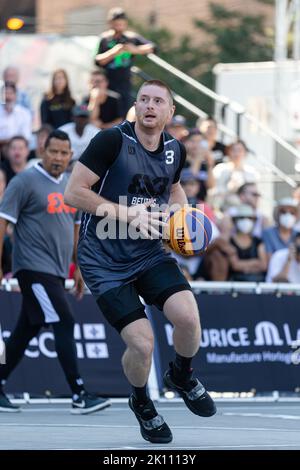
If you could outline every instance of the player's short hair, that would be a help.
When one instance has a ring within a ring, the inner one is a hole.
[[[68,141],[71,148],[71,142],[69,136],[66,132],[57,129],[50,132],[45,142],[45,149],[50,145],[50,141],[54,138],[63,141]]]
[[[139,95],[142,88],[146,86],[152,86],[150,85],[157,86],[166,90],[167,92],[171,103],[173,104],[173,97],[172,92],[169,86],[164,82],[158,79],[151,79],[153,80],[148,80],[143,83],[139,89],[137,95]]]

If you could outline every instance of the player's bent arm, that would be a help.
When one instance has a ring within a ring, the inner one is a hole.
[[[175,205],[179,205],[181,207],[188,204],[188,201],[185,193],[180,183],[181,182],[177,182],[173,184],[171,188],[169,202],[169,206]]]
[[[66,204],[88,213],[95,215],[101,216],[105,215],[110,218],[114,219],[118,218],[122,220],[127,220],[127,206],[122,206],[112,202],[100,196],[90,189],[91,187],[99,181],[100,177],[80,162],[77,162],[75,165],[70,177],[65,191],[64,198]]]

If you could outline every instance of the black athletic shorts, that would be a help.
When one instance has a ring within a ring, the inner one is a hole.
[[[138,275],[133,279],[123,283],[118,287],[113,288],[103,293],[97,300],[97,302],[102,312],[110,324],[120,332],[125,326],[141,318],[147,318],[143,305],[139,298],[140,295],[148,305],[154,305],[162,310],[164,304],[169,297],[177,292],[192,289],[178,266],[175,262],[166,260],[145,271]]]
[[[47,273],[25,270],[21,270],[16,273],[16,275],[22,294],[22,308],[25,312],[31,324],[36,325],[43,325],[58,322],[61,320],[62,316],[71,316],[71,310],[65,295],[64,284],[64,279]]]

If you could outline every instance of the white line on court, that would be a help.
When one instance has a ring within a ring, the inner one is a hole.
[[[71,424],[59,423],[57,424],[49,423],[0,423],[0,427],[20,427],[27,428],[25,427],[42,428],[47,428],[45,427],[54,428],[94,428],[117,429],[130,428],[135,429],[140,427],[137,425],[121,425],[99,424]],[[190,426],[176,426],[176,425],[171,427],[172,429],[195,430],[207,430],[216,431],[220,430],[235,431],[248,431],[263,432],[267,431],[278,432],[286,432],[290,433],[299,431],[296,429],[287,429],[265,428],[234,427],[214,426],[215,427],[200,426],[202,427]]]
[[[32,413],[41,412],[39,413],[65,412],[69,413],[71,408],[59,407],[53,407],[49,407],[39,408],[32,407],[34,408],[27,407],[21,408],[21,411],[27,413]],[[249,407],[232,407],[220,408],[218,415],[243,415],[245,410],[245,414],[249,409],[253,409],[254,405]],[[175,406],[164,407],[158,406],[159,411],[168,412],[168,411],[183,412],[187,412],[187,407],[183,405],[174,407]],[[264,410],[269,411],[294,411],[290,406],[285,407],[283,406],[275,406],[271,407],[259,407],[255,409],[262,411]],[[107,412],[128,412],[129,408],[125,407],[111,406],[104,411]],[[263,413],[257,413],[257,415],[268,416],[267,414]],[[249,415],[254,416],[254,412],[248,415]],[[233,410],[232,412],[226,410]],[[274,415],[275,417],[280,415]],[[300,420],[300,414],[298,418]]]
[[[251,417],[255,417],[268,418],[277,419],[296,420],[300,420],[300,415],[285,415],[275,414],[255,413],[241,413],[227,412],[223,412],[225,413],[221,413],[225,416],[234,416]]]
[[[123,446],[117,447],[104,447],[84,449],[77,448],[56,448],[52,450],[85,450],[100,451],[104,450],[108,451],[117,450],[191,450],[189,451],[197,450],[220,449],[229,449],[264,448],[274,448],[274,449],[287,447],[288,448],[300,448],[300,444],[256,444],[234,445],[223,445],[221,446],[217,445],[211,446],[211,445],[195,447],[177,446],[173,446],[163,447],[163,443],[160,447],[158,443],[155,448],[146,444],[144,446],[136,447]]]

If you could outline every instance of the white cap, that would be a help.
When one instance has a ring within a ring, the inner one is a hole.
[[[298,206],[298,201],[292,198],[288,197],[284,198],[283,198],[278,201],[277,206],[278,207],[286,206],[291,207],[297,208]]]

